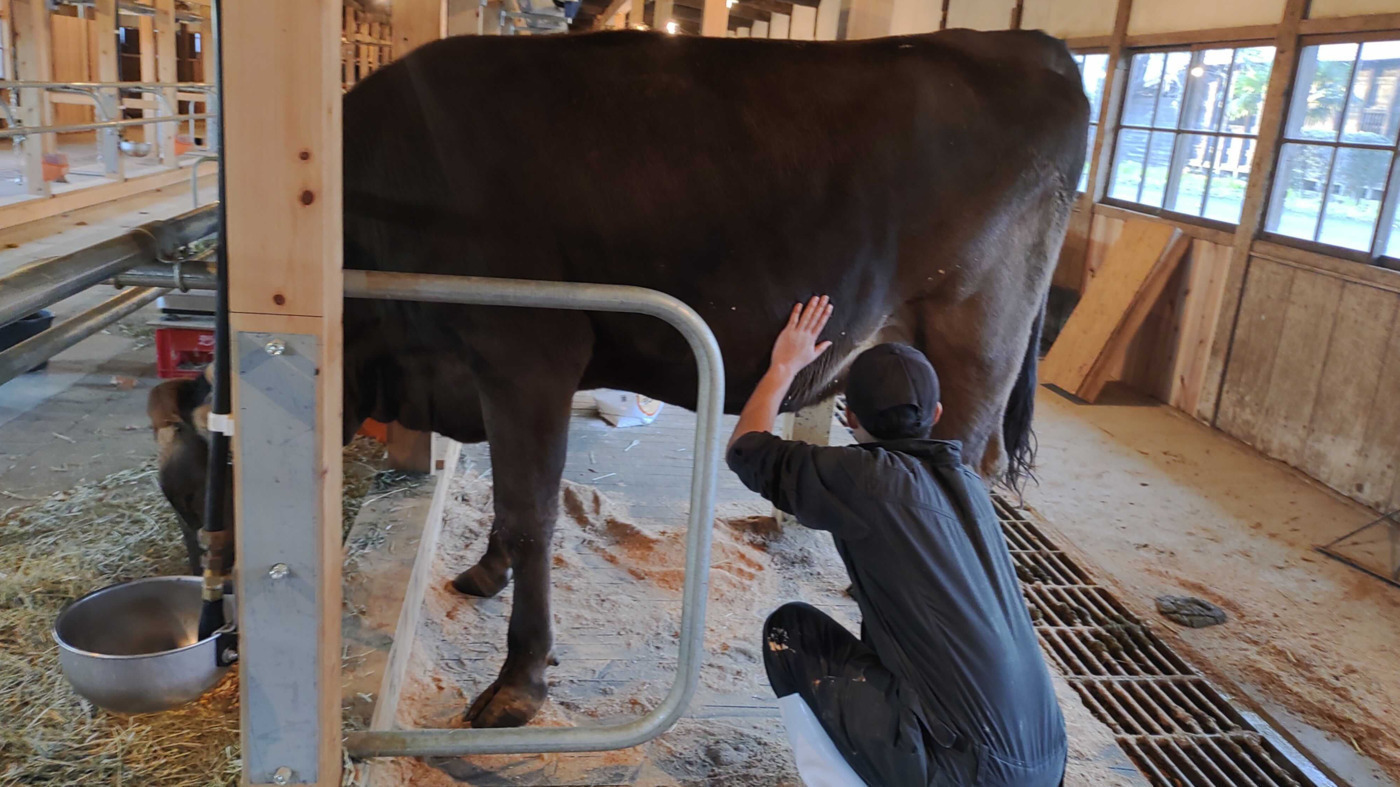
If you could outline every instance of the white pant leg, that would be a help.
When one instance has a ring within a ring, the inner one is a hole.
[[[824,729],[811,709],[797,692],[781,698],[777,701],[793,752],[799,774],[807,787],[866,787],[865,783],[852,769]]]

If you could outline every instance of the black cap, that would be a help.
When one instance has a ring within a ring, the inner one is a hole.
[[[863,352],[850,367],[846,393],[847,405],[867,432],[876,439],[895,439],[927,436],[932,428],[940,395],[939,383],[935,370],[924,355],[906,344],[884,343]]]

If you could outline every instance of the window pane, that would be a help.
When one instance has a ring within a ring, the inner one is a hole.
[[[1077,191],[1081,193],[1087,191],[1087,184],[1093,150],[1097,129],[1096,125],[1092,124],[1088,127],[1086,156],[1077,188]]]
[[[1162,88],[1153,125],[1158,128],[1175,129],[1180,112],[1185,85],[1192,60],[1192,52],[1170,52],[1166,57]]]
[[[1286,132],[1289,138],[1328,140],[1336,139],[1348,87],[1351,81],[1352,65],[1358,50],[1357,44],[1333,44],[1305,48],[1300,59],[1294,98],[1289,113]]]
[[[1215,150],[1208,197],[1203,214],[1205,218],[1233,224],[1239,223],[1255,141],[1251,139],[1223,137],[1218,139]]]
[[[1370,42],[1363,45],[1352,82],[1352,95],[1347,107],[1342,137],[1343,141],[1376,144],[1393,145],[1396,137],[1396,113],[1400,106],[1396,99],[1397,76],[1400,76],[1400,42]]]
[[[1318,240],[1323,243],[1363,251],[1369,250],[1389,167],[1391,155],[1389,151],[1343,148],[1338,150],[1333,172],[1330,193],[1323,212],[1322,225]]]
[[[1230,76],[1230,69],[1233,50],[1209,50],[1201,53],[1200,61],[1191,67],[1188,73],[1184,110],[1181,125],[1182,129],[1216,130],[1218,126],[1220,109]]]
[[[1241,48],[1236,52],[1231,83],[1223,121],[1222,130],[1235,133],[1258,134],[1262,107],[1275,55],[1275,47]]]
[[[1108,59],[1108,54],[1094,54],[1085,56],[1081,68],[1085,91],[1090,103],[1090,116],[1092,121],[1096,121],[1100,111],[1106,77],[1106,71]]]
[[[1113,198],[1136,203],[1143,176],[1143,168],[1149,140],[1149,133],[1145,131],[1125,129],[1119,131],[1115,154],[1110,188],[1108,196]]]
[[[1287,143],[1282,148],[1266,229],[1280,234],[1313,241],[1320,211],[1323,191],[1331,164],[1333,149],[1328,147]]]
[[[1136,54],[1132,58],[1130,72],[1122,119],[1122,125],[1146,126],[1151,124],[1166,57],[1163,53]]]
[[[1182,134],[1178,138],[1164,205],[1167,210],[1199,217],[1204,200],[1207,174],[1214,161],[1215,138],[1203,135]]]
[[[1147,161],[1142,192],[1138,202],[1158,208],[1162,205],[1176,134],[1172,132],[1160,132],[1153,132],[1147,155]]]

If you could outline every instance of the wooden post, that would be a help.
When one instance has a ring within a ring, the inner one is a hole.
[[[177,90],[174,86],[178,81],[178,56],[176,47],[177,29],[174,14],[174,0],[155,0],[156,15],[154,19],[157,63],[157,81],[172,86],[161,90],[166,111],[172,114],[178,114]],[[162,165],[173,167],[178,165],[175,149],[175,139],[181,124],[177,122],[156,124]]]
[[[149,83],[158,81],[157,70],[157,45],[155,39],[154,20],[151,16],[141,15],[138,19],[138,40],[140,63],[139,81]],[[151,103],[142,108],[142,117],[150,118],[159,112],[154,107],[155,93],[141,93],[142,99]],[[139,126],[142,141],[150,142],[158,137],[153,127],[148,125]]]
[[[814,7],[794,5],[793,10],[789,37],[793,40],[815,40],[818,9]]]
[[[774,13],[771,15],[769,27],[769,38],[787,40],[790,36],[790,28],[791,18],[788,14]]]
[[[1287,0],[1282,21],[1278,24],[1275,43],[1276,53],[1261,112],[1261,125],[1251,160],[1250,174],[1231,252],[1224,292],[1207,363],[1198,412],[1211,413],[1210,422],[1214,427],[1219,414],[1219,403],[1224,387],[1253,243],[1262,225],[1265,204],[1274,180],[1277,155],[1297,68],[1300,24],[1307,12],[1309,0]]]
[[[656,0],[653,13],[653,26],[660,31],[665,31],[667,24],[674,20],[674,0]]]
[[[727,37],[729,13],[725,0],[704,0],[702,15],[701,31],[703,36],[710,37]]]
[[[225,4],[221,32],[225,42],[223,67],[228,240],[230,316],[235,356],[241,335],[259,332],[315,339],[316,455],[313,480],[319,505],[314,521],[272,523],[287,530],[313,528],[319,548],[312,575],[298,580],[300,593],[314,597],[316,620],[304,620],[304,629],[273,632],[242,630],[241,732],[244,763],[243,785],[271,783],[276,765],[256,758],[270,740],[293,745],[315,766],[315,774],[293,773],[292,783],[336,787],[341,783],[340,710],[342,339],[342,240],[340,34],[342,0],[240,0]],[[247,651],[263,637],[275,637],[277,650],[298,647],[315,654],[314,682],[295,687],[297,720],[269,719],[270,693],[283,688],[274,676],[256,676],[260,664]],[[237,497],[237,554],[244,556],[252,523],[242,518],[249,500],[240,480]],[[266,576],[270,567],[240,562],[240,586]],[[235,451],[237,477],[245,480],[257,457]],[[235,414],[245,393],[235,386]]]
[[[10,18],[14,36],[16,76],[18,80],[47,81],[52,80],[52,44],[51,21],[45,0],[10,0]],[[56,151],[56,136],[52,134],[38,134],[27,137],[23,144],[25,181],[28,193],[47,196],[51,193],[49,183],[43,179],[43,154]],[[31,89],[21,91],[20,121],[27,126],[51,125],[53,114],[48,91]]]
[[[446,0],[395,0],[391,8],[391,21],[394,44],[392,57],[398,60],[421,45],[443,38],[445,34],[446,18]]]
[[[119,68],[116,32],[117,28],[117,0],[95,0],[93,29],[96,40],[96,80],[102,82],[119,82]],[[122,133],[118,130],[111,132],[99,132],[99,138],[105,138],[101,148],[105,157],[110,153],[112,161],[105,162],[108,176],[120,181],[125,179],[124,170],[124,158],[112,142],[118,142]],[[120,119],[122,115],[120,90],[100,91],[114,119]]]
[[[817,10],[815,38],[820,41],[834,40],[838,37],[842,0],[820,0]]]

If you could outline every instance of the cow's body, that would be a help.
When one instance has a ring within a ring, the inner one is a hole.
[[[209,457],[208,414],[210,410],[212,367],[206,367],[198,378],[169,380],[154,387],[148,397],[147,411],[157,446],[158,483],[164,495],[179,517],[191,573],[201,574],[202,547],[199,534],[205,518],[207,471]],[[234,523],[233,501],[230,494],[224,501],[224,522]],[[224,564],[232,566],[234,557],[230,554]],[[232,469],[231,464],[227,471],[231,481]],[[233,489],[230,482],[225,488]]]
[[[876,338],[900,337],[923,349],[941,372],[947,413],[936,435],[964,440],[965,454],[991,476],[1005,468],[1002,419],[1020,374],[1019,408],[1026,405],[1034,378],[1033,336],[1082,163],[1088,111],[1076,68],[1063,45],[1038,33],[951,33],[847,43],[760,42],[623,34],[538,38],[457,38],[429,45],[363,81],[345,97],[345,251],[347,268],[641,285],[676,295],[706,318],[723,350],[727,376],[726,410],[737,411],[765,369],[772,340],[794,302],[826,292],[837,308],[825,336],[836,343],[822,362],[797,380],[791,409],[829,394],[853,349]],[[570,397],[580,387],[629,389],[686,407],[695,404],[695,366],[681,337],[654,319],[624,315],[348,301],[345,314],[347,436],[369,415],[472,442],[490,438],[494,465],[496,522],[485,557],[455,582],[466,593],[493,595],[514,575],[517,585],[505,667],[468,715],[479,725],[523,724],[539,708],[551,646],[548,549],[564,458]],[[1011,443],[1023,444],[1029,413],[1017,412]]]

